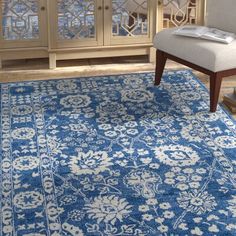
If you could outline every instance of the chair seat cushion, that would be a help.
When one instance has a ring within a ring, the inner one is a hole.
[[[177,29],[175,28],[173,29],[167,29],[160,32],[155,36],[154,41],[154,46],[155,48],[182,59],[202,67],[211,71],[216,72],[232,69],[236,68],[236,39],[230,44],[224,44],[206,40],[186,37],[181,36],[173,35],[173,31]]]

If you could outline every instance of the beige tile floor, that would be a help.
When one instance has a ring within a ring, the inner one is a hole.
[[[148,59],[146,56],[142,56],[138,57],[136,56],[134,57],[108,58],[96,59],[80,60],[76,60],[58,61],[57,65],[57,69],[53,70],[48,70],[48,60],[46,59],[21,60],[13,61],[7,61],[3,63],[3,68],[0,72],[0,82],[9,82],[24,81],[41,80],[65,78],[78,77],[83,77],[101,75],[107,75],[127,73],[142,72],[154,71],[155,65],[151,63],[148,63]],[[236,87],[236,75],[235,77],[225,78],[222,85],[221,95],[221,99],[224,94],[232,92],[234,87]],[[166,69],[176,70],[186,68],[169,60],[167,63]],[[197,76],[205,85],[209,86],[208,80],[208,76],[198,72],[194,71]],[[236,119],[236,114],[234,116]]]

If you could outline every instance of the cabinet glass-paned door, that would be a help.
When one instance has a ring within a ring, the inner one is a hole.
[[[72,1],[58,0],[58,33],[59,39],[72,39],[95,38],[96,33],[95,22],[95,3],[93,0],[87,1]]]
[[[41,18],[44,17],[43,12],[44,8],[43,7],[43,1],[37,0],[4,0],[0,2],[1,6],[0,10],[1,24],[1,38],[2,44],[5,48],[8,45],[12,45],[13,42],[16,47],[28,46],[43,46],[43,43],[42,24]]]
[[[150,36],[150,0],[111,0],[109,5],[109,0],[105,0],[105,18],[111,18],[110,33],[110,37],[111,43],[119,44],[119,40],[121,44],[129,41],[133,41],[141,42],[142,40],[146,41]],[[111,6],[110,17],[108,10]]]
[[[187,24],[196,24],[198,19],[197,18],[197,9],[199,1],[195,0],[180,0],[176,1],[170,0],[163,0],[163,28],[168,28],[181,26]]]
[[[102,0],[56,0],[54,2],[55,16],[57,28],[55,32],[51,35],[55,35],[53,44],[52,42],[53,47],[61,47],[94,46],[99,45],[100,41],[100,34],[102,37],[102,32],[100,32],[100,28],[101,22],[98,21],[101,21],[102,9]]]

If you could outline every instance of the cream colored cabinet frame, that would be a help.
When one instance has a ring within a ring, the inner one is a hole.
[[[156,18],[158,1],[156,0],[148,0],[148,13],[149,27],[147,36],[127,37],[112,37],[112,0],[96,0],[96,20],[97,34],[95,39],[88,39],[62,40],[57,38],[58,31],[57,27],[58,23],[58,19],[57,0],[51,0],[48,2],[49,16],[49,34],[50,38],[49,53],[49,58],[50,68],[56,68],[56,60],[75,59],[95,58],[104,57],[126,56],[133,55],[149,55],[150,61],[154,59],[154,51],[152,48],[152,40],[156,32],[156,24],[157,16]]]
[[[152,43],[155,31],[156,19],[155,17],[157,9],[157,0],[148,0],[147,6],[147,10],[148,30],[147,35],[138,35],[133,37],[121,36],[113,36],[112,33],[112,11],[113,13],[112,5],[112,1],[110,0],[104,0],[104,45],[122,45],[133,44],[148,43]]]
[[[0,28],[0,50],[3,49],[13,49],[17,48],[42,47],[47,47],[48,36],[47,33],[47,10],[46,8],[47,0],[38,0],[39,3],[38,8],[39,29],[39,38],[37,39],[32,39],[26,40],[28,39],[20,40],[6,40],[3,38],[2,21],[3,12],[2,5],[2,1],[0,0],[0,23],[1,21]]]
[[[78,48],[91,46],[91,47],[104,45],[103,44],[103,24],[102,26],[103,20],[103,0],[95,0],[95,38],[75,39],[59,39],[58,34],[58,0],[48,0],[48,8],[49,16],[48,14],[49,23],[50,45],[50,49],[54,49],[73,48]]]

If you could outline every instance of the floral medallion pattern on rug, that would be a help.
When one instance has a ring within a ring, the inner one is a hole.
[[[158,88],[153,85],[154,73],[44,81],[1,84],[1,172],[0,201],[1,207],[0,228],[2,236],[64,236],[111,236],[206,235],[236,235],[236,123],[220,106],[215,114],[209,113],[209,96],[207,91],[189,70],[175,72],[166,72],[162,83]]]

